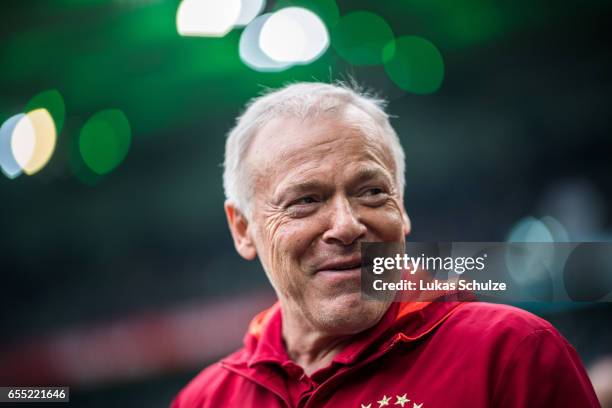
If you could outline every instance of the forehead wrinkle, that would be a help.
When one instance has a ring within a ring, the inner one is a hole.
[[[309,165],[308,168],[293,166],[277,184],[273,192],[273,196],[277,197],[279,193],[284,193],[292,191],[303,191],[326,188],[329,184],[329,178],[322,180],[318,177],[316,177],[316,172],[321,170],[322,166],[320,165],[319,160],[314,161],[305,161],[305,164]],[[309,174],[315,172],[315,177],[309,177]]]
[[[281,161],[287,170],[281,174],[282,178],[277,181],[277,185],[273,191],[274,197],[288,185],[299,184],[303,186],[303,190],[325,187],[333,177],[333,170],[340,164],[327,154],[336,151],[335,145],[343,141],[339,139],[327,139],[307,149],[296,149],[289,151],[284,149],[280,159],[268,160],[265,167],[271,169]],[[357,170],[357,177],[350,177],[356,183],[365,179],[383,176],[385,180],[392,179],[393,168],[389,167],[383,150],[377,144],[365,142],[369,149],[360,148],[344,157],[344,165],[348,165],[370,161],[377,164],[380,168],[369,166]],[[315,180],[310,176],[314,173]],[[324,174],[324,180],[319,180]],[[360,143],[356,139],[354,143]]]
[[[271,191],[275,196],[281,187],[293,179],[296,173],[303,177],[312,171],[319,171],[325,168],[334,168],[337,164],[329,156],[341,149],[345,143],[357,147],[346,156],[342,158],[345,163],[347,158],[351,161],[372,160],[389,172],[393,180],[396,169],[393,157],[381,134],[372,135],[367,133],[357,124],[349,122],[345,114],[343,118],[321,117],[310,126],[303,120],[296,118],[280,118],[269,123],[260,130],[253,143],[246,161],[249,162],[254,181],[261,186],[269,187],[271,183],[277,184]],[[284,171],[277,171],[279,164],[283,167]]]

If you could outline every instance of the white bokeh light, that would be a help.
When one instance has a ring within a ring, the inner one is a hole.
[[[33,150],[29,160],[22,167],[25,173],[29,175],[35,174],[43,168],[51,158],[55,148],[57,135],[55,123],[49,112],[45,109],[36,109],[26,114],[34,130],[35,141]]]
[[[313,61],[321,55],[329,47],[329,35],[325,25],[317,15],[306,9],[296,7],[293,7],[282,10],[283,14],[300,24],[306,35],[307,40],[301,56],[299,62],[306,63]]]
[[[239,27],[248,25],[260,12],[264,9],[266,2],[265,0],[242,0],[242,6],[240,14],[237,21],[234,25]]]
[[[294,63],[282,63],[274,60],[267,56],[259,47],[259,40],[262,27],[265,23],[273,14],[268,13],[255,18],[244,30],[240,38],[239,51],[241,60],[248,66],[258,71],[267,72],[278,72],[290,68]]]
[[[242,0],[183,0],[178,7],[176,19],[177,31],[184,36],[200,36],[221,37],[228,33],[236,24],[241,13],[242,4]]]
[[[293,62],[300,61],[307,43],[306,33],[301,25],[295,19],[281,11],[272,15],[267,21],[262,28],[259,40],[261,49],[265,53],[271,58],[280,62]]]
[[[263,25],[259,39],[259,45],[262,51],[273,60],[280,62],[290,62],[303,64],[311,62],[320,56],[329,47],[329,34],[324,24],[318,16],[309,10],[298,7],[289,7],[275,12]]]
[[[0,166],[2,171],[7,177],[12,179],[17,177],[22,173],[22,169],[15,159],[12,149],[11,142],[13,132],[17,124],[26,114],[20,113],[9,118],[4,122],[0,128]]]
[[[33,156],[36,142],[36,138],[34,125],[28,115],[24,115],[17,123],[12,133],[11,140],[11,148],[12,154],[15,160],[22,169],[25,167]]]
[[[33,175],[42,169],[50,159],[55,149],[57,136],[55,121],[46,109],[40,108],[27,113],[15,115],[7,120],[0,129],[0,164],[5,175],[10,178],[14,178],[23,172],[29,175]]]

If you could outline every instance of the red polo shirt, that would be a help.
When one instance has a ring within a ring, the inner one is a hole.
[[[394,303],[376,326],[355,336],[353,341],[336,356],[330,365],[308,376],[287,355],[281,335],[281,312],[278,304],[261,313],[253,320],[245,337],[243,348],[204,370],[179,393],[171,408],[246,407],[350,407],[381,408],[386,406],[407,408],[456,407],[599,407],[597,399],[581,362],[572,346],[547,322],[529,313],[513,307],[474,302],[434,302],[430,303]]]

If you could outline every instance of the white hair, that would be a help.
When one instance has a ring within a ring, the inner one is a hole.
[[[368,136],[375,132],[381,134],[392,154],[395,166],[395,181],[400,197],[402,197],[405,183],[405,155],[399,139],[389,122],[389,117],[384,110],[386,102],[362,91],[354,86],[352,88],[342,83],[332,84],[303,82],[292,84],[277,90],[273,90],[251,100],[247,105],[245,112],[237,118],[235,127],[230,131],[226,140],[223,183],[226,198],[246,215],[250,215],[249,201],[252,194],[252,180],[246,165],[246,155],[259,129],[273,119],[280,117],[312,118],[321,113],[338,110],[347,106],[354,106],[369,116],[378,129],[374,129],[366,123],[358,124]]]

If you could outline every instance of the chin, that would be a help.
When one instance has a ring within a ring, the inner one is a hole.
[[[373,300],[362,300],[360,291],[356,293],[345,294],[329,299],[321,300],[315,307],[316,318],[318,326],[327,332],[341,335],[354,334],[370,328],[378,322],[388,308],[390,303]]]

